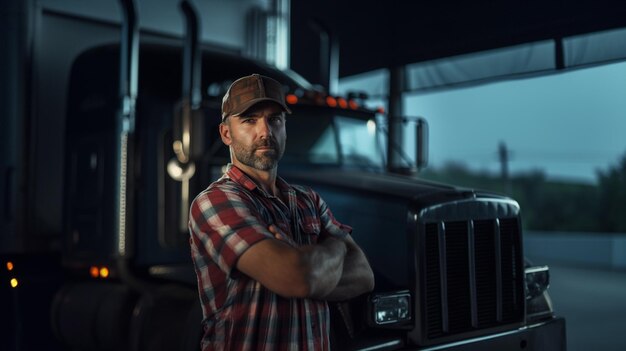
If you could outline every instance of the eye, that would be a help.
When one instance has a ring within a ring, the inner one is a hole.
[[[247,124],[252,124],[256,122],[256,119],[254,118],[244,118],[242,121],[242,123]]]
[[[274,124],[277,124],[282,123],[282,117],[280,116],[274,116],[270,117],[270,122]]]

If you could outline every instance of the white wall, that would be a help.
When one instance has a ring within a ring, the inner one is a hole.
[[[578,266],[608,269],[626,269],[626,233],[592,233],[525,231],[524,236],[524,252],[526,256],[536,260],[535,264],[541,264],[542,260]]]

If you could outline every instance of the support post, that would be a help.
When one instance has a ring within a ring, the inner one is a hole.
[[[405,66],[397,66],[390,68],[389,89],[388,127],[387,152],[387,171],[394,173],[406,173],[411,171],[408,167],[402,167],[400,161],[400,154],[401,150],[397,149],[402,147],[403,143],[403,128],[401,116],[403,115],[403,94],[405,87]]]

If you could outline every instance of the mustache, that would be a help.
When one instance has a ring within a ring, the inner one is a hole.
[[[254,147],[255,149],[263,147],[270,147],[274,149],[278,149],[278,143],[275,139],[271,138],[272,139],[264,139],[254,144]]]

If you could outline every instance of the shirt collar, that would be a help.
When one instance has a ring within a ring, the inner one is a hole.
[[[226,174],[230,179],[243,186],[250,191],[257,189],[266,197],[274,197],[273,195],[269,194],[260,187],[244,172],[232,163],[228,163]],[[281,193],[290,193],[295,192],[291,186],[283,179],[277,175],[276,184],[278,188]]]

